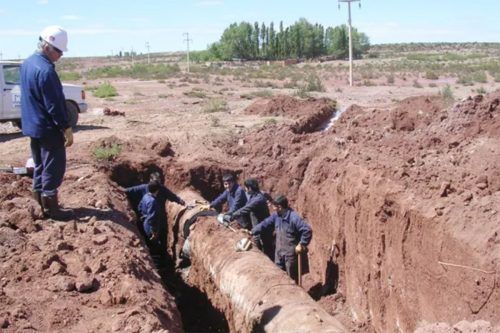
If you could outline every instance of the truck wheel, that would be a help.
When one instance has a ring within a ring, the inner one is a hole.
[[[66,101],[66,108],[70,125],[73,128],[75,128],[77,124],[79,115],[78,111],[78,107],[72,102],[70,101]]]

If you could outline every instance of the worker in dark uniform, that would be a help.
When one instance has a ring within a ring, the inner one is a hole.
[[[160,189],[160,183],[156,181],[150,181],[147,185],[147,193],[142,198],[137,208],[146,238],[146,242],[150,248],[152,252],[159,251],[160,243],[160,231],[159,226],[161,222],[160,219],[160,206],[158,200],[157,200]]]
[[[263,233],[267,229],[274,227],[276,238],[275,263],[282,269],[286,271],[289,276],[298,283],[297,255],[305,255],[308,246],[312,238],[312,230],[308,223],[304,220],[293,210],[289,206],[287,198],[281,195],[274,200],[273,204],[275,212],[252,229],[252,235],[258,235]]]
[[[223,204],[227,202],[229,210],[224,214],[231,214],[245,205],[247,201],[247,198],[245,192],[242,187],[237,184],[236,180],[233,174],[224,174],[223,177],[223,185],[226,190],[222,193],[214,200],[208,205],[202,206],[202,210],[206,210],[222,206]],[[247,216],[242,216],[237,218],[238,224],[243,228],[250,230],[251,228],[251,222]]]
[[[253,228],[266,218],[270,216],[266,197],[260,190],[257,179],[251,178],[244,181],[244,185],[248,198],[247,204],[241,208],[232,213],[228,213],[230,222],[241,217],[247,217],[251,222]],[[273,233],[274,229],[272,226],[264,230],[259,234],[254,236],[254,242],[260,250],[264,252],[273,262],[274,260],[274,240]]]
[[[163,179],[159,172],[153,172],[150,176],[150,182],[157,182],[160,187],[156,196],[156,200],[159,208],[158,215],[159,222],[158,231],[159,232],[158,237],[162,251],[166,251],[167,247],[167,233],[168,227],[166,210],[165,209],[166,201],[172,201],[184,206],[186,202],[165,186]],[[139,203],[148,192],[148,188],[149,184],[142,184],[124,189],[133,210],[140,217],[141,215],[138,210]],[[142,223],[139,219],[137,226],[142,235],[145,236],[145,231]]]
[[[30,137],[30,145],[34,163],[33,188],[33,196],[40,204],[44,212],[51,218],[57,220],[66,220],[72,217],[72,211],[60,209],[58,198],[58,189],[62,183],[66,167],[66,147],[73,145],[73,134],[67,115],[62,85],[55,69],[55,64],[67,50],[67,33],[61,27],[49,26],[42,31],[39,38],[38,51],[26,59],[21,66],[20,77],[21,101],[21,117],[23,134]]]

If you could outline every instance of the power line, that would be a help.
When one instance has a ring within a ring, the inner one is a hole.
[[[184,33],[183,36],[185,36],[184,42],[188,43],[187,44],[187,71],[189,74],[190,70],[190,66],[189,49],[189,43],[192,42],[192,39],[189,38],[189,33]]]
[[[351,2],[356,2],[361,0],[338,0],[339,4],[339,10],[340,8],[340,2],[347,2],[348,4],[348,25],[349,31],[348,29],[349,35],[349,83],[351,87],[353,84],[353,51],[352,34],[352,30],[351,9]],[[361,3],[359,3],[360,8],[361,7]]]

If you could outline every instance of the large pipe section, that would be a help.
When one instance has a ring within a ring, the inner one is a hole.
[[[191,266],[187,282],[206,293],[213,305],[225,314],[232,332],[313,332],[324,333],[345,332],[346,330],[338,320],[330,315],[322,308],[300,287],[262,253],[257,248],[244,252],[236,252],[235,245],[245,234],[241,231],[234,232],[217,223],[213,215],[197,218],[188,237],[191,249]],[[170,248],[177,252],[181,247],[184,225],[199,212],[199,208],[185,209],[173,204],[168,206],[168,213],[171,218],[171,232],[176,231],[177,235],[171,235],[170,240],[177,242]],[[187,190],[178,194],[187,201],[202,200],[198,193]]]

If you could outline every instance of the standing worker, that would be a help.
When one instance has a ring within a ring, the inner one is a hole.
[[[154,172],[150,174],[150,182],[157,182],[159,187],[158,192],[156,196],[156,200],[158,204],[159,234],[159,239],[162,252],[166,251],[167,247],[167,232],[168,228],[167,215],[165,209],[166,201],[172,201],[184,206],[186,202],[165,186],[163,178],[159,172]],[[125,189],[127,197],[135,213],[140,217],[139,208],[139,204],[145,195],[149,192],[148,189],[149,184],[143,184],[131,187]],[[142,222],[139,221],[138,228],[142,235],[145,236]]]
[[[35,164],[33,179],[33,195],[42,207],[42,211],[46,212],[50,218],[57,220],[66,220],[72,217],[72,211],[60,209],[58,201],[57,190],[62,183],[66,167],[66,147],[73,145],[73,133],[69,123],[65,105],[65,98],[60,80],[55,70],[55,64],[67,50],[67,32],[58,26],[49,26],[42,31],[39,38],[38,50],[24,61],[21,67],[20,77],[21,97],[21,114],[23,134],[30,137],[30,143],[32,155]]]
[[[230,221],[242,217],[247,217],[251,222],[253,228],[270,215],[267,203],[267,199],[261,191],[257,180],[253,178],[245,179],[244,186],[248,196],[248,202],[241,208],[232,213],[228,213]],[[274,262],[274,243],[273,234],[274,228],[270,227],[265,230],[259,235],[254,236],[254,241],[259,249],[265,253]]]
[[[257,235],[261,234],[267,229],[274,227],[276,235],[276,239],[275,262],[281,269],[286,271],[288,275],[298,283],[298,274],[297,255],[304,257],[308,246],[312,238],[312,230],[308,223],[304,220],[293,210],[289,206],[287,198],[279,194],[273,202],[275,212],[252,229],[252,235]],[[307,273],[307,266],[303,265],[301,274]]]
[[[235,176],[232,174],[228,173],[223,175],[223,185],[226,190],[222,193],[214,200],[208,205],[202,206],[202,210],[207,210],[213,208],[218,207],[227,202],[229,210],[225,213],[230,215],[231,214],[245,205],[247,201],[247,198],[245,192],[239,184],[237,184]],[[243,228],[250,230],[251,228],[251,223],[247,216],[242,216],[237,219],[239,225]]]

